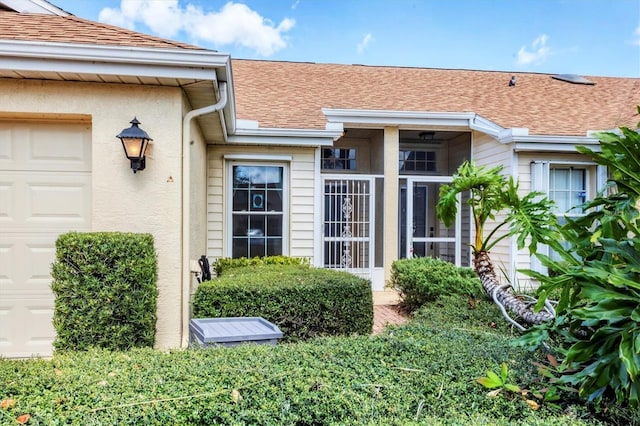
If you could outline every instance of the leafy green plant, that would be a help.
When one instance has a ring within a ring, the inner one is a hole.
[[[475,240],[472,245],[474,268],[480,278],[484,290],[500,307],[505,318],[522,330],[526,328],[507,313],[507,309],[528,324],[538,324],[552,319],[554,314],[548,305],[538,305],[536,310],[531,309],[531,304],[514,294],[510,285],[501,285],[497,277],[489,252],[496,244],[508,237],[516,236],[518,248],[528,247],[531,254],[537,252],[537,244],[542,240],[552,239],[555,233],[556,218],[551,210],[552,202],[533,191],[523,196],[519,195],[519,183],[511,177],[508,178],[502,174],[502,166],[486,168],[467,161],[460,166],[453,178],[451,185],[442,185],[440,192],[440,196],[436,209],[437,215],[447,227],[454,222],[458,206],[458,195],[462,193],[470,193],[467,203],[470,207],[475,227]]]
[[[244,257],[236,258],[220,258],[213,262],[212,267],[217,276],[221,276],[223,272],[234,268],[250,266],[271,265],[297,265],[310,267],[310,262],[308,258],[281,256],[266,256],[264,257],[258,257],[248,258]]]
[[[507,382],[508,370],[507,364],[503,362],[500,367],[499,375],[490,370],[487,371],[485,376],[478,378],[477,381],[479,383],[483,386],[488,389],[495,389],[496,391],[492,393],[492,397],[496,395],[503,390],[512,392],[517,393],[521,393],[521,388],[514,384]]]
[[[623,127],[620,134],[611,132],[599,134],[601,153],[580,146],[578,151],[591,156],[597,164],[607,165],[615,191],[604,193],[585,205],[586,216],[567,221],[561,232],[569,247],[564,247],[555,240],[546,241],[562,258],[558,261],[539,254],[540,261],[554,273],[547,276],[531,271],[527,272],[542,283],[540,290],[541,297],[554,290],[561,293],[558,306],[559,317],[553,323],[533,329],[523,337],[523,344],[537,344],[554,335],[561,343],[558,349],[563,357],[560,372],[560,382],[578,387],[580,395],[590,401],[615,400],[623,406],[627,405],[635,409],[640,409],[640,211],[640,133]]]
[[[193,298],[193,316],[197,318],[216,317],[260,316],[276,324],[281,329],[285,341],[305,339],[322,335],[336,335],[356,333],[370,334],[373,320],[373,307],[371,286],[369,281],[345,272],[326,269],[317,269],[302,265],[266,264],[268,265],[237,267],[227,270],[222,276],[200,284]]]
[[[57,334],[54,344],[55,350],[85,350],[91,347],[114,349],[125,349],[136,347],[153,346],[155,339],[157,289],[157,264],[152,235],[140,234],[109,232],[84,233],[71,232],[60,236],[56,242],[56,260],[52,266],[52,291],[56,295],[53,321]]]
[[[454,264],[439,259],[428,257],[395,260],[392,264],[390,280],[388,286],[398,291],[400,295],[402,307],[411,313],[428,302],[432,302],[444,295],[455,294],[474,297],[482,293],[482,288],[476,274],[470,268],[458,268]]]

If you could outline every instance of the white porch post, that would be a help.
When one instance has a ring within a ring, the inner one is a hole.
[[[398,258],[398,220],[399,184],[398,177],[399,173],[398,169],[399,161],[399,127],[384,127],[384,207],[383,223],[384,233],[384,273],[385,283],[389,280],[391,272],[391,263]]]

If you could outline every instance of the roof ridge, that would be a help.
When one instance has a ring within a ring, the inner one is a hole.
[[[198,46],[159,37],[147,34],[121,27],[96,21],[86,19],[73,15],[61,16],[60,18],[81,22],[88,23],[92,25],[115,31],[122,34],[126,34],[132,36],[145,40],[151,39],[155,41],[169,44],[181,48],[207,50]]]
[[[382,64],[359,64],[337,63],[305,61],[259,59],[249,58],[232,58],[232,61],[240,61],[264,63],[301,64],[324,66],[355,67],[393,69],[404,69],[427,70],[441,71],[445,72],[452,71],[497,74],[530,75],[545,76],[553,76],[563,73],[549,72],[521,71],[505,70],[478,69],[464,68],[437,67],[421,66],[386,65]],[[593,75],[579,74],[584,77],[603,79],[602,78],[621,80],[623,79],[634,80],[640,80],[640,77],[607,76],[599,75]]]

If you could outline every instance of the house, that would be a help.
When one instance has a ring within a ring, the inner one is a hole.
[[[393,259],[411,256],[436,256],[461,265],[469,265],[472,230],[468,209],[461,208],[454,227],[445,229],[435,217],[434,207],[440,186],[449,182],[457,167],[468,158],[485,165],[503,164],[505,173],[521,178],[521,190],[541,189],[559,202],[559,212],[594,194],[607,173],[574,151],[576,145],[598,146],[591,132],[636,124],[635,105],[640,104],[640,78],[553,76],[544,74],[237,60],[228,55],[75,17],[43,0],[0,0],[0,356],[51,355],[53,298],[49,285],[56,236],[69,230],[149,232],[154,235],[159,265],[159,291],[156,345],[160,348],[185,346],[188,337],[189,301],[196,284],[192,266],[202,254],[215,258],[280,254],[309,258],[315,266],[347,270],[372,280],[373,290],[383,290]],[[116,136],[135,117],[152,138],[145,169],[133,173]],[[515,269],[532,265],[529,256],[507,239],[491,253],[513,283],[527,284]]]

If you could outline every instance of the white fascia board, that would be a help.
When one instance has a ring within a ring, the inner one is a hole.
[[[595,151],[600,151],[599,139],[591,137],[567,136],[551,136],[514,136],[508,143],[513,143],[513,147],[514,151],[519,152],[577,152],[576,146],[586,146]]]
[[[5,6],[19,13],[36,13],[63,16],[69,16],[69,13],[61,9],[46,1],[40,0],[1,0],[0,4]]]
[[[474,114],[474,118],[470,120],[470,129],[481,132],[489,135],[495,137],[499,137],[499,135],[507,129],[505,129],[492,121],[485,118],[477,114]]]
[[[419,127],[426,126],[443,126],[464,127],[469,128],[472,120],[476,117],[476,113],[426,112],[383,110],[345,109],[341,109],[323,108],[322,111],[329,123],[344,123],[345,126],[354,127],[381,128],[388,126],[403,126],[410,127],[415,126]]]
[[[311,146],[315,147],[319,146],[332,145],[335,140],[342,136],[342,131],[330,130],[289,129],[280,128],[236,128],[235,133],[227,137],[227,142],[231,144],[247,144],[298,146]]]
[[[216,70],[217,79],[227,81],[230,71],[230,55],[211,51],[194,49],[182,49],[150,48],[115,46],[6,40],[0,40],[0,63],[3,68],[21,71],[40,71],[146,76],[178,78],[212,79],[211,70]],[[152,68],[144,73],[143,68]]]

